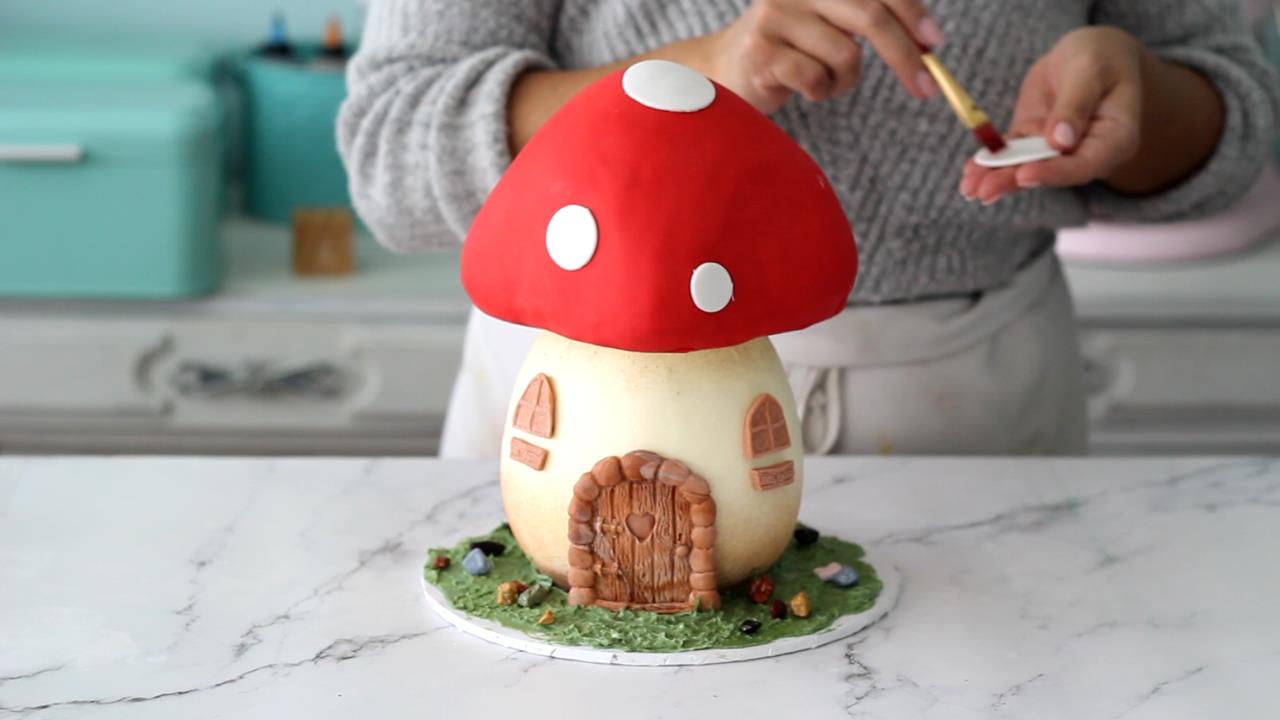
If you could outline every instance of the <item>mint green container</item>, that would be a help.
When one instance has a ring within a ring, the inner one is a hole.
[[[236,72],[243,95],[244,170],[245,210],[260,219],[284,223],[290,222],[294,209],[305,207],[350,207],[347,177],[336,148],[336,118],[346,92],[342,64],[328,65],[314,61],[319,47],[313,44],[295,44],[300,59],[292,62],[246,54],[237,64]]]
[[[0,266],[0,295],[127,298],[170,298],[208,293],[218,286],[221,270],[217,232],[220,173],[218,104],[210,87],[199,82],[131,79],[61,80],[0,78]]]
[[[114,79],[177,80],[188,79],[213,84],[218,80],[219,65],[216,53],[210,48],[190,39],[156,35],[133,36],[116,34],[21,32],[0,30],[0,80],[27,80],[35,78],[58,80]]]

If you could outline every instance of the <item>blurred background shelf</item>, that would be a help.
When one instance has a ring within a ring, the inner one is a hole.
[[[236,218],[225,224],[223,239],[228,272],[221,292],[203,299],[136,301],[0,299],[0,449],[7,452],[199,452],[253,454],[429,454],[435,450],[443,412],[457,365],[468,304],[458,282],[456,253],[392,256],[363,236],[357,242],[358,273],[344,278],[299,278],[291,274],[289,229]],[[241,387],[227,389],[216,386],[220,373],[239,379]],[[190,376],[202,372],[208,388],[190,387]],[[321,367],[326,385],[316,387],[316,369]]]
[[[1090,402],[1092,448],[1098,454],[1274,453],[1280,449],[1280,282],[1280,242],[1274,234],[1244,253],[1187,263],[1109,265],[1068,262],[1068,276],[1077,307]]]
[[[458,281],[456,252],[393,256],[362,235],[357,242],[358,272],[345,278],[299,278],[290,273],[288,228],[236,218],[223,225],[227,272],[221,292],[206,298],[168,301],[101,301],[0,299],[0,445],[5,452],[195,452],[249,454],[433,454],[460,353],[468,305]],[[1189,265],[1107,267],[1077,263],[1068,265],[1069,280],[1076,298],[1086,359],[1095,452],[1104,454],[1274,452],[1280,448],[1280,309],[1275,278],[1280,278],[1280,243],[1272,240],[1245,254]],[[219,373],[242,385],[220,395]],[[190,386],[201,371],[210,387]]]

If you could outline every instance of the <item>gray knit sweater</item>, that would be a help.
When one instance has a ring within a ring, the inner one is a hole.
[[[1000,286],[1033,257],[1052,246],[1055,228],[1079,225],[1100,216],[1146,221],[1182,219],[1220,209],[1246,191],[1262,166],[1278,112],[1272,77],[1242,22],[1237,0],[926,0],[948,37],[938,54],[1002,128],[1009,123],[1023,73],[1065,33],[1086,23],[1116,25],[1134,34],[1162,57],[1198,69],[1216,82],[1227,108],[1225,131],[1215,155],[1192,177],[1158,196],[1124,197],[1099,185],[1075,189],[1021,192],[990,207],[966,202],[957,191],[960,169],[977,145],[941,100],[912,101],[878,58],[867,61],[859,87],[843,97],[817,104],[793,97],[773,118],[825,168],[847,211],[859,242],[861,266],[853,303],[887,302],[978,291]],[[510,161],[505,120],[506,98],[515,77],[531,68],[572,68],[603,64],[723,27],[748,7],[748,0],[372,0],[360,50],[348,70],[349,96],[339,118],[339,140],[357,209],[382,244],[405,252],[455,244]]]

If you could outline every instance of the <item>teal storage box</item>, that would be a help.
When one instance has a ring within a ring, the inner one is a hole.
[[[219,179],[218,104],[208,85],[189,81],[63,81],[1,78],[0,87],[0,227],[0,295],[131,298],[170,298],[208,293],[218,286],[221,270],[218,218]]]
[[[229,101],[221,87],[223,61],[211,47],[188,39],[155,34],[140,35],[53,31],[25,32],[0,30],[0,83],[8,81],[190,81],[206,84],[218,93],[219,140],[222,156],[219,207],[225,211],[227,204],[226,178],[230,169],[227,150],[230,125]]]
[[[219,62],[216,53],[210,48],[187,39],[153,35],[139,36],[74,33],[0,31],[0,80],[44,78],[49,79],[76,80],[125,78],[155,80],[195,80],[213,84],[218,80]]]
[[[277,222],[290,222],[294,209],[302,207],[350,207],[347,178],[336,147],[336,118],[345,94],[343,66],[315,62],[318,45],[298,45],[299,59],[292,62],[248,54],[238,64],[237,73],[243,96],[244,170],[245,210],[255,217]]]

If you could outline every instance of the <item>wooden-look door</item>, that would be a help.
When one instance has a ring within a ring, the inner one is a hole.
[[[603,566],[597,576],[597,600],[633,606],[687,602],[690,589],[688,582],[690,571],[688,556],[691,530],[690,503],[679,496],[676,488],[652,481],[622,483],[602,490],[596,506],[600,529],[591,548]]]
[[[570,569],[570,603],[596,605],[612,609],[630,608],[675,613],[697,607],[705,609],[719,608],[714,559],[714,529],[715,507],[706,481],[682,464],[645,451],[636,451],[621,457],[606,457],[578,481],[569,509]]]

